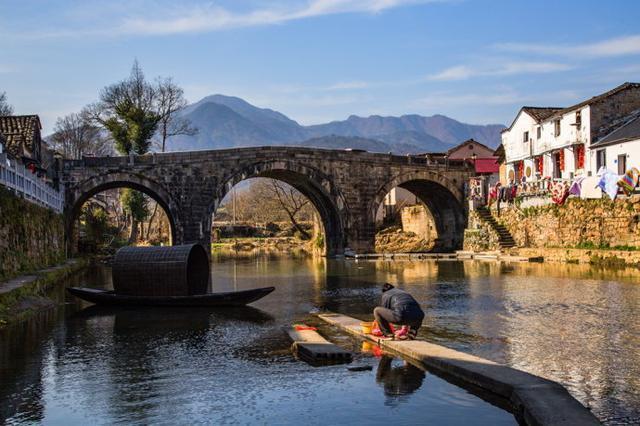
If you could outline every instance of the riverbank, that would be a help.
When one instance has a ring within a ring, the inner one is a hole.
[[[456,252],[457,259],[464,260],[469,259],[490,260],[494,260],[506,262],[534,262],[579,264],[590,265],[594,267],[614,268],[633,268],[640,269],[640,250],[600,249],[570,248],[515,248],[503,251],[460,251]]]
[[[36,312],[53,307],[55,303],[46,294],[59,282],[69,276],[87,267],[90,262],[89,258],[78,258],[69,260],[63,264],[37,271],[31,274],[17,277],[0,284],[0,329],[8,325],[23,321]]]
[[[262,238],[252,237],[247,237],[243,238],[225,238],[217,240],[211,244],[211,251],[213,256],[246,257],[250,257],[263,254],[291,254],[295,256],[311,256],[315,253],[319,254],[322,250],[318,243],[311,240],[303,240],[293,237],[266,237]]]
[[[434,241],[427,240],[413,232],[406,232],[400,227],[394,226],[382,230],[377,233],[375,237],[375,251],[380,254],[389,253],[421,253],[428,252],[434,247]]]

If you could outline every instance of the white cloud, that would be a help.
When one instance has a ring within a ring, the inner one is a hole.
[[[0,32],[0,38],[5,37],[28,39],[69,38],[87,36],[163,35],[210,32],[258,26],[276,25],[298,20],[329,15],[353,13],[363,13],[374,14],[399,7],[431,3],[454,2],[459,0],[293,0],[251,2],[260,5],[252,8],[240,8],[233,2],[229,2],[233,7],[221,6],[219,1],[197,1],[175,2],[168,0],[141,0],[132,3],[125,0],[114,0],[109,2],[81,2],[72,10],[65,11],[62,20],[46,27],[42,27],[23,30],[17,28],[12,31]]]
[[[347,81],[345,82],[339,82],[326,87],[324,89],[329,91],[338,90],[350,90],[363,89],[369,87],[369,83],[362,81]]]
[[[242,13],[234,12],[228,9],[210,4],[204,6],[196,5],[186,10],[183,6],[172,11],[167,10],[163,11],[163,16],[140,16],[132,18],[126,18],[117,26],[116,31],[123,34],[161,35],[166,34],[209,32],[213,31],[245,27],[280,24],[290,21],[326,15],[349,13],[378,13],[388,9],[414,4],[429,3],[442,0],[313,0],[302,5],[272,6],[265,8],[252,10]]]
[[[448,68],[438,73],[427,76],[427,80],[438,81],[451,81],[468,79],[473,77],[494,76],[503,76],[521,74],[534,74],[564,71],[571,69],[572,67],[566,64],[549,62],[507,62],[496,66],[483,68],[483,67],[456,66]]]
[[[524,43],[504,43],[494,46],[499,50],[523,53],[530,53],[548,55],[589,57],[591,58],[636,55],[640,54],[640,35],[632,35],[623,37],[614,38],[592,43],[580,44],[564,44],[556,45],[552,44]]]
[[[446,69],[438,73],[430,75],[426,78],[429,80],[438,81],[442,81],[461,80],[469,78],[477,73],[468,66],[455,66]]]

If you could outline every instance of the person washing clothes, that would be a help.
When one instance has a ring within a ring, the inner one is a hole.
[[[417,301],[408,293],[402,290],[396,288],[391,284],[385,283],[382,288],[381,306],[376,307],[373,313],[380,331],[379,336],[386,338],[395,338],[400,340],[411,339],[415,339],[418,331],[422,324],[425,315]],[[402,325],[402,328],[394,333],[391,330],[390,323]]]

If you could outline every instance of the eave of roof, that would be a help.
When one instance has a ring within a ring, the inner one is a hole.
[[[523,112],[530,116],[532,118],[538,123],[539,123],[553,114],[548,115],[543,119],[538,119],[534,114],[533,110],[553,110],[558,111],[564,109],[560,107],[540,107],[524,106],[520,108],[514,120],[512,122],[510,126],[502,130],[501,129],[501,133],[508,131],[510,131],[515,123]]]
[[[591,145],[591,148],[596,148],[610,145],[618,143],[622,143],[635,140],[640,139],[640,116],[637,112],[633,117],[601,139]]]
[[[479,142],[471,138],[455,146],[447,151],[447,155],[461,148],[470,143],[474,143],[483,147],[490,151],[494,151],[486,145]]]
[[[610,90],[599,95],[594,96],[586,100],[571,106],[562,109],[550,117],[559,117],[567,113],[583,107],[597,102],[606,98],[614,95],[624,90],[631,88],[640,88],[640,83],[630,82],[626,82]]]

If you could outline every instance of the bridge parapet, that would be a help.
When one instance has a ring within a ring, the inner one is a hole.
[[[439,233],[443,237],[440,250],[449,250],[461,246],[466,217],[463,206],[463,184],[471,174],[471,168],[462,162],[435,161],[424,156],[406,156],[343,150],[269,146],[264,147],[201,151],[158,153],[139,156],[111,157],[88,157],[63,162],[62,181],[66,188],[66,208],[71,230],[74,215],[79,211],[79,205],[96,192],[115,187],[129,187],[142,190],[160,202],[172,220],[174,243],[202,242],[208,244],[210,240],[211,217],[230,188],[242,180],[254,177],[269,177],[285,181],[298,189],[309,198],[319,212],[325,227],[328,255],[342,254],[347,247],[359,252],[373,251],[375,235],[375,210],[388,190],[396,186],[402,186],[415,193],[434,214]]]

